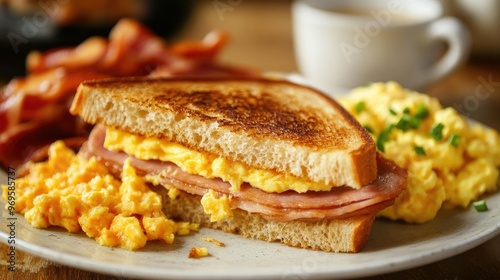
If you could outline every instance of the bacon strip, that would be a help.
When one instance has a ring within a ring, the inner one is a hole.
[[[283,221],[296,220],[340,219],[369,212],[373,213],[391,205],[393,201],[405,187],[406,181],[406,172],[390,161],[379,157],[378,161],[379,176],[375,181],[359,190],[348,187],[336,187],[326,192],[308,192],[300,194],[293,191],[289,191],[281,193],[268,193],[244,183],[239,192],[230,192],[230,184],[219,179],[208,179],[201,176],[186,173],[173,163],[153,160],[142,160],[132,157],[131,163],[141,175],[149,174],[160,175],[164,185],[171,185],[183,191],[200,196],[204,195],[210,188],[221,194],[232,195],[232,207],[241,209],[249,212],[261,214],[270,219]],[[111,169],[118,172],[126,159],[131,156],[124,153],[118,153],[107,150],[103,146],[105,135],[105,127],[99,125],[94,128],[84,149],[79,152],[86,157],[96,156],[99,161],[103,162]]]
[[[170,46],[162,39],[135,20],[123,19],[117,23],[110,33],[109,38],[91,37],[76,47],[62,48],[47,51],[43,53],[35,51],[27,57],[27,67],[29,74],[25,77],[13,79],[9,84],[0,90],[0,164],[4,166],[17,166],[26,162],[37,148],[67,137],[87,137],[89,131],[61,129],[71,127],[79,127],[80,118],[68,115],[69,106],[79,84],[85,80],[98,79],[109,77],[136,76],[150,75],[155,76],[187,76],[258,75],[256,71],[221,65],[215,61],[215,57],[228,40],[227,34],[219,31],[209,33],[201,42],[181,42]]]

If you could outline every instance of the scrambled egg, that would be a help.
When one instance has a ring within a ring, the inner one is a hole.
[[[203,241],[212,243],[216,245],[217,246],[222,247],[226,245],[224,243],[219,241],[214,238],[210,237],[205,237],[207,238],[199,238]]]
[[[189,252],[188,258],[200,258],[209,256],[209,253],[207,248],[205,247],[192,247]]]
[[[437,99],[418,93],[405,90],[398,83],[390,82],[388,83],[377,83],[355,89],[347,96],[339,99],[340,103],[368,130],[376,141],[377,149],[387,158],[391,159],[399,166],[408,169],[408,187],[396,200],[394,205],[380,212],[380,215],[393,219],[399,219],[414,223],[422,223],[433,219],[441,207],[466,207],[484,193],[496,191],[499,176],[500,156],[500,138],[497,131],[475,124],[470,125],[454,108],[443,108]]]
[[[106,136],[104,146],[109,150],[118,152],[122,151],[137,158],[144,160],[157,160],[173,162],[185,172],[202,176],[209,179],[216,178],[220,178],[232,185],[232,191],[237,191],[243,182],[246,182],[253,186],[261,189],[267,192],[275,192],[279,193],[289,190],[293,190],[297,192],[302,193],[309,191],[330,191],[333,186],[320,183],[302,180],[294,176],[286,174],[279,174],[270,170],[261,170],[248,167],[241,163],[235,162],[213,155],[196,151],[175,143],[152,137],[145,137],[127,133],[111,128],[107,128]]]
[[[230,205],[230,197],[224,194],[219,198],[216,193],[212,188],[202,197],[201,202],[205,213],[210,215],[211,222],[221,221],[232,216],[232,213]]]
[[[86,160],[76,155],[59,140],[50,146],[48,161],[34,164],[30,168],[30,172],[27,176],[16,180],[16,211],[23,214],[26,220],[35,228],[47,228],[51,226],[58,226],[66,229],[70,232],[77,232],[81,230],[100,244],[105,246],[120,247],[131,250],[135,250],[144,246],[148,240],[162,240],[168,243],[172,243],[174,239],[174,234],[182,235],[198,228],[198,224],[182,223],[177,223],[167,218],[162,211],[162,203],[161,196],[150,190],[147,186],[145,181],[136,175],[133,167],[126,161],[123,167],[121,182],[110,175],[106,167],[98,162],[93,158]],[[3,196],[7,197],[7,186],[3,186]]]

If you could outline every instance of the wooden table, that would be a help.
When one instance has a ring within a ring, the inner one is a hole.
[[[231,2],[234,6],[222,12],[215,9],[212,1],[205,1],[199,4],[191,19],[182,31],[177,35],[176,39],[199,39],[212,29],[220,28],[229,32],[232,38],[230,45],[222,52],[220,59],[226,62],[253,67],[260,69],[287,72],[297,71],[294,56],[289,1],[220,1],[218,2]],[[426,90],[428,94],[439,98],[444,106],[452,106],[472,118],[500,130],[500,61],[470,59],[468,63]],[[368,279],[500,279],[500,235],[471,250],[438,262],[408,270],[367,278]],[[0,247],[1,260],[0,279],[117,279],[116,277],[97,274],[59,265],[18,251],[17,264],[19,268],[15,273],[8,272],[5,260],[8,249],[3,243]],[[489,93],[476,94],[478,88],[487,89]]]

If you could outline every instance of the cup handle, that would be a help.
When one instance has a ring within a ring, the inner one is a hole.
[[[467,29],[458,19],[451,17],[444,17],[432,23],[428,29],[429,42],[443,41],[448,43],[448,48],[443,57],[426,69],[424,71],[421,84],[430,84],[445,76],[461,64],[465,62],[470,52],[470,46],[471,42],[469,33]]]

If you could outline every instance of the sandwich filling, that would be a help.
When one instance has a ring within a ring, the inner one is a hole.
[[[333,186],[318,182],[307,181],[288,174],[280,174],[274,171],[270,170],[257,169],[238,162],[233,162],[224,158],[215,155],[193,150],[179,144],[153,137],[146,137],[132,134],[108,127],[106,131],[104,146],[108,150],[116,152],[124,152],[129,155],[142,160],[157,160],[165,162],[171,162],[178,166],[181,170],[187,173],[199,175],[210,179],[219,178],[231,184],[230,191],[234,192],[239,191],[243,183],[247,183],[266,192],[271,192],[280,193],[291,190],[300,193],[304,193],[308,191],[327,191],[331,190]]]
[[[251,213],[257,213],[268,219],[281,221],[302,220],[312,221],[334,219],[340,219],[368,213],[376,213],[382,209],[390,206],[406,185],[406,172],[391,162],[381,157],[377,157],[378,177],[374,182],[359,189],[355,189],[344,186],[336,186],[324,191],[308,191],[300,193],[291,189],[278,192],[267,192],[242,178],[236,178],[233,169],[225,173],[218,171],[208,171],[218,168],[209,168],[195,174],[189,173],[185,166],[200,165],[192,162],[192,155],[199,155],[181,146],[172,145],[168,150],[158,153],[163,154],[175,153],[168,159],[163,159],[159,156],[154,158],[141,158],[140,145],[133,141],[138,139],[142,142],[149,142],[146,137],[129,135],[111,130],[106,131],[105,126],[97,125],[92,132],[87,143],[80,151],[83,156],[88,157],[94,156],[117,173],[125,160],[130,159],[130,164],[149,182],[156,185],[161,185],[176,192],[200,196],[202,204],[212,206],[218,202],[225,202],[218,207],[205,207],[205,212],[212,215],[212,220],[220,220],[231,216],[229,210],[239,209]],[[279,182],[284,177],[280,173],[266,183],[278,182],[274,184],[286,185],[288,182]],[[241,174],[249,173],[269,175],[261,170],[255,170],[251,172],[246,171]],[[218,160],[214,156],[214,160],[204,164],[210,166]],[[232,164],[238,168],[247,168],[243,165]],[[111,136],[105,141],[108,132]],[[233,179],[225,181],[224,177]],[[106,141],[108,148],[103,147]],[[154,139],[150,142],[158,144]],[[292,185],[298,181],[291,181]],[[159,151],[155,150],[151,154]]]

